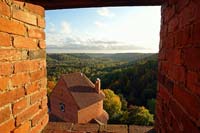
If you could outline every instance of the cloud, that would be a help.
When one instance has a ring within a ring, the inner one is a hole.
[[[66,34],[70,34],[71,32],[71,27],[69,23],[67,21],[63,21],[61,24],[61,32]]]
[[[95,21],[94,24],[99,28],[105,28],[106,26],[106,24],[102,22],[98,21]]]
[[[108,8],[103,7],[103,8],[98,9],[97,12],[100,16],[108,17],[112,17],[116,15],[115,14],[111,12]]]

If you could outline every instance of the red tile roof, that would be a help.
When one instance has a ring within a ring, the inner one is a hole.
[[[64,80],[66,84],[67,88],[73,97],[77,104],[80,110],[81,109],[87,107],[99,101],[103,100],[105,96],[102,91],[99,93],[96,92],[95,86],[84,74],[80,73],[76,72],[78,73],[74,73],[62,75],[62,77]]]

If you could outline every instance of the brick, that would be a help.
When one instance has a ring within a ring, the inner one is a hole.
[[[0,18],[0,23],[1,23],[0,27],[0,31],[5,32],[11,33],[19,35],[25,35],[26,31],[26,29],[24,25],[20,23],[6,19],[7,18]]]
[[[186,71],[184,67],[183,66],[171,65],[172,66],[170,70],[169,71],[171,77],[177,82],[177,81],[183,83],[187,82],[186,81]]]
[[[0,91],[3,91],[7,89],[8,87],[9,82],[9,78],[7,77],[0,77]]]
[[[10,91],[0,94],[0,107],[1,107],[9,103],[11,103],[24,96],[25,94],[25,92],[23,88],[17,88],[17,89]]]
[[[175,47],[178,48],[182,48],[187,47],[191,45],[193,41],[191,36],[192,32],[191,34],[192,27],[190,26],[186,26],[188,27],[185,27],[180,30],[176,32],[174,36],[175,36]]]
[[[40,79],[45,77],[46,76],[46,72],[43,68],[42,70],[33,72],[31,74],[31,81],[33,81],[40,80]]]
[[[179,21],[177,17],[172,18],[169,22],[168,27],[168,32],[174,32],[178,29],[179,23]]]
[[[46,42],[42,40],[41,41],[40,39],[39,46],[41,49],[45,49],[46,47]]]
[[[11,111],[9,106],[6,107],[2,109],[0,109],[0,123],[2,123],[9,119],[10,119]]]
[[[30,78],[28,74],[26,73],[18,73],[14,75],[13,75],[11,79],[12,83],[13,86],[17,86],[25,84],[29,82],[30,80]]]
[[[10,8],[5,2],[1,2],[0,0],[0,15],[2,15],[10,17]]]
[[[21,112],[21,111],[25,110],[25,109],[28,105],[28,103],[27,98],[23,98],[23,99],[13,104],[12,111],[13,109],[13,114],[16,115],[16,114]]]
[[[32,128],[31,133],[41,132],[45,127],[47,124],[49,120],[49,118],[47,114],[46,114],[38,124]]]
[[[13,9],[13,18],[17,19],[18,20],[22,21],[29,24],[36,25],[37,25],[37,17],[34,15],[28,12],[17,9]]]
[[[0,61],[14,61],[22,59],[21,58],[21,51],[16,50],[12,49],[0,49]]]
[[[39,103],[37,103],[27,109],[23,111],[23,112],[18,115],[17,114],[16,121],[16,125],[18,126],[23,122],[28,120],[32,118],[30,117],[33,117],[39,110]]]
[[[0,126],[0,131],[3,131],[5,133],[10,133],[15,127],[15,123],[14,119],[11,119],[7,121],[7,122]]]
[[[197,119],[197,121],[199,117],[200,119],[200,102],[198,98],[190,93],[185,89],[178,86],[175,86],[174,90],[173,91],[174,98],[178,101],[181,105],[188,113],[189,114],[194,118],[192,119]],[[191,105],[192,103],[192,107]]]
[[[42,6],[36,5],[30,3],[26,3],[25,6],[25,8],[34,13],[43,17],[45,16],[45,10]]]
[[[176,0],[176,11],[178,12],[182,11],[182,9],[188,5],[190,1],[191,0],[185,0],[179,1],[181,0]],[[173,1],[174,0],[172,0],[172,1]]]
[[[46,54],[45,50],[38,50],[34,51],[29,51],[29,58],[32,59],[41,59],[41,58],[45,59],[46,58]]]
[[[103,132],[107,132],[122,133],[128,133],[128,126],[126,125],[117,125],[107,124],[109,125],[104,125],[100,126],[100,131]]]
[[[30,97],[30,103],[33,104],[38,101],[40,100],[47,95],[47,90],[45,89],[41,90],[43,91],[39,91],[34,94]]]
[[[192,29],[192,34],[191,32],[192,36],[192,42],[194,46],[196,46],[200,47],[200,36],[199,38],[200,30],[200,23],[196,23],[196,25],[195,23]]]
[[[190,2],[190,3],[187,7],[182,10],[181,11],[179,15],[180,23],[180,27],[186,27],[184,26],[189,25],[193,20],[194,22],[195,17],[195,13],[197,8],[199,8],[197,5],[192,2]]]
[[[13,4],[14,6],[22,9],[23,8],[25,3],[21,1],[13,0]]]
[[[44,96],[41,102],[41,107],[42,109],[47,108],[48,98],[46,96],[44,99]]]
[[[39,90],[40,86],[39,87],[39,82],[37,80],[36,82],[32,82],[31,84],[26,87],[26,94],[30,94]]]
[[[42,88],[46,88],[47,86],[47,78],[44,78],[40,80],[41,89]]]
[[[18,127],[18,128],[15,129],[13,133],[29,133],[30,131],[30,121],[28,121],[26,122]]]
[[[46,60],[41,60],[40,63],[40,68],[46,68]]]
[[[44,31],[39,29],[34,28],[30,28],[29,27],[28,32],[29,37],[39,39],[45,40],[45,35]]]
[[[45,28],[46,24],[45,19],[42,17],[38,17],[37,22],[38,26],[42,28]]]
[[[27,38],[19,36],[15,36],[14,39],[14,47],[17,48],[33,49],[37,49],[37,44],[36,40],[29,38]]]
[[[0,63],[0,75],[6,76],[11,74],[12,72],[12,64],[10,63]]]
[[[200,66],[200,60],[199,62],[200,56],[200,51],[199,53],[200,49],[200,48],[186,48],[188,49],[184,49],[184,55],[183,57],[184,63],[188,69],[199,70]]]
[[[38,115],[37,113],[33,118],[31,122],[32,124],[32,126],[35,126],[39,121],[40,123],[40,121],[43,117],[43,115],[44,117],[46,113],[47,115],[48,110],[47,112],[47,108],[44,109],[39,112],[38,111]]]
[[[34,60],[25,60],[27,61],[16,62],[14,65],[14,73],[23,72],[28,72],[38,70],[40,66],[40,61]]]
[[[0,46],[4,46],[7,47],[11,46],[11,39],[9,35],[10,34],[0,32],[0,38],[1,42],[0,40]]]
[[[175,14],[175,6],[170,6],[172,7],[168,7],[166,11],[165,9],[163,12],[163,15],[164,23],[167,23]]]
[[[199,77],[200,74],[196,72],[188,71],[187,74],[187,88],[192,91],[192,93],[196,94],[196,95],[200,96],[200,80],[199,82],[200,75]]]

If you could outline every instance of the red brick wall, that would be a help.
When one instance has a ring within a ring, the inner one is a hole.
[[[158,132],[190,132],[195,133],[200,132],[200,0],[166,0],[162,7],[162,17],[160,37],[159,67],[158,96],[157,94],[156,121],[156,128]]]
[[[97,118],[96,117],[101,115],[103,110],[103,101],[100,101],[94,104],[89,106],[89,107],[79,110],[78,115],[78,123],[86,123],[93,119],[93,118]]]
[[[26,3],[9,0],[0,0],[0,131],[5,133],[13,131],[14,133],[21,132],[39,132],[47,124],[48,120],[47,108],[46,85],[46,79],[45,40],[45,36],[44,29],[45,25],[44,14],[44,10],[42,7]]]
[[[76,123],[78,122],[78,110],[77,105],[74,101],[73,97],[71,96],[66,88],[66,86],[64,80],[61,78],[54,89],[53,90],[52,94],[51,92],[50,101],[51,113],[54,115],[67,122],[71,122]],[[60,109],[60,103],[66,104],[65,105],[65,112],[62,112]]]

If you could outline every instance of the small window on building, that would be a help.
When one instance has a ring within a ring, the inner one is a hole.
[[[60,104],[60,111],[65,112],[65,104],[61,103]]]

